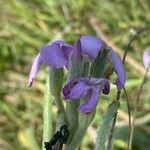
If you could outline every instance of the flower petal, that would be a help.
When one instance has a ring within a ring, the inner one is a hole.
[[[65,99],[69,99],[71,100],[84,98],[89,92],[90,88],[90,86],[86,84],[85,83],[78,80],[73,80],[69,82],[63,89],[63,93],[65,97]]]
[[[87,103],[80,106],[80,111],[86,113],[86,114],[90,114],[96,107],[99,100],[100,87],[101,86],[98,85],[94,86],[92,91],[90,99]]]
[[[63,52],[65,56],[65,59],[66,57],[68,61],[69,59],[69,57],[71,53],[73,50],[73,46],[64,42],[65,41],[61,41],[57,40],[57,41],[52,42],[59,45],[61,45],[59,46],[63,48]]]
[[[59,44],[66,47],[71,47],[73,46],[65,42],[60,40],[55,40],[57,41],[51,42],[54,43]]]
[[[42,63],[42,59],[40,54],[38,54],[34,60],[33,64],[32,65],[29,77],[29,79],[28,83],[29,87],[31,87],[33,83],[33,80],[36,76],[39,70]]]
[[[143,62],[146,69],[150,64],[150,51],[145,51],[143,54]]]
[[[116,82],[117,89],[120,90],[124,87],[126,79],[126,75],[125,71],[124,66],[121,60],[113,50],[111,52],[112,59],[115,69],[116,72],[118,76],[118,78]]]
[[[40,49],[41,56],[43,59],[43,61],[46,65],[54,67],[59,68],[63,67],[68,64],[69,58],[69,56],[73,48],[74,47],[67,45],[69,44],[62,42],[64,41],[56,41],[52,43],[48,45],[47,45]]]
[[[66,100],[67,98],[68,100],[68,96],[73,88],[78,82],[77,80],[71,80],[70,82],[66,84],[63,88],[63,94]]]
[[[96,37],[92,36],[82,36],[80,40],[81,40],[82,49],[83,53],[89,56],[89,58],[93,60],[94,59],[97,57],[98,53],[99,52],[101,48],[105,48],[106,45],[104,41]]]
[[[103,94],[108,95],[110,92],[110,83],[107,81],[104,86],[102,92]]]
[[[72,53],[72,57],[77,61],[80,61],[82,58],[82,54],[81,41],[79,40],[77,40],[76,43],[75,43],[73,48],[74,48]]]

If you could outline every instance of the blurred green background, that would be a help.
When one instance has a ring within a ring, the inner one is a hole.
[[[117,46],[124,49],[132,33],[130,29],[139,29],[150,25],[150,0],[75,0],[1,0],[0,3],[0,150],[36,150],[40,149],[42,140],[42,114],[44,90],[47,73],[47,68],[43,66],[33,87],[29,89],[27,85],[28,80],[28,76],[33,59],[38,53],[40,47],[52,40],[61,38],[70,43],[74,43],[74,41],[82,35],[97,35],[94,29],[93,25],[91,25],[90,20],[92,18],[96,19],[100,25],[99,29],[102,32]],[[138,107],[137,122],[135,126],[135,130],[133,140],[133,150],[149,150],[150,146],[150,102],[150,82],[148,79],[144,85],[144,89],[141,95],[140,102]],[[85,138],[80,147],[81,150],[90,150],[94,149],[94,144],[96,135],[96,131],[104,114],[105,110],[108,105],[115,97],[116,92],[114,87],[109,96],[102,96],[102,99],[98,107],[96,116],[93,123],[89,129]],[[114,150],[125,150],[127,145],[128,131],[128,117],[125,97],[122,93],[121,102],[121,107],[118,116],[115,133]],[[128,81],[126,85],[131,107],[131,113],[132,113],[140,84],[142,80],[143,75],[135,70],[130,65],[126,64],[127,74]],[[129,52],[132,57],[132,59],[138,61],[142,66],[142,54],[144,50],[150,47],[150,32],[145,32],[137,40],[133,42]],[[55,129],[56,108],[53,105],[53,125]]]

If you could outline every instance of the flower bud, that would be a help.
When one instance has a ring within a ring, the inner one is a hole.
[[[69,80],[72,79],[73,79],[83,76],[87,75],[89,70],[89,62],[87,58],[82,55],[82,51],[80,39],[79,41],[78,39],[74,46],[73,51],[70,58],[69,63]]]

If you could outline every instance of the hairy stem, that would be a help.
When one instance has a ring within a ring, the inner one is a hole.
[[[48,142],[50,139],[52,135],[52,110],[51,112],[52,108],[52,98],[50,93],[49,82],[49,78],[47,78],[46,85],[46,89],[44,97],[44,101],[43,114],[43,139],[42,146],[42,150],[45,150],[44,146],[44,142]]]
[[[119,105],[119,101],[113,101],[109,106],[102,122],[102,123],[98,132],[98,138],[97,136],[96,146],[95,150],[105,150],[105,143],[108,132],[109,132],[112,120],[116,118],[113,117],[116,115],[120,104]]]

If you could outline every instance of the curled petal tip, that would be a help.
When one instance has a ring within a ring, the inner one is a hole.
[[[36,76],[42,63],[42,60],[40,54],[38,54],[34,60],[32,65],[30,73],[29,78],[28,86],[31,87],[33,84],[33,80]]]
[[[121,90],[124,86],[120,81],[118,78],[114,84],[117,86],[118,91],[119,90]]]
[[[118,78],[115,84],[117,85],[117,89],[120,90],[124,87],[126,79],[126,75],[125,71],[124,66],[121,60],[113,50],[111,52],[113,64],[114,64],[115,70],[117,74]]]
[[[108,95],[110,92],[110,83],[108,82],[107,81],[103,88],[102,93],[106,95]]]
[[[30,88],[33,84],[33,80],[28,82],[28,87]]]

